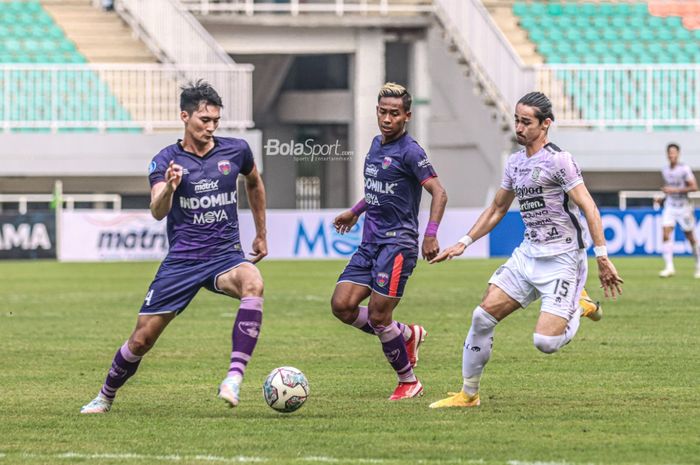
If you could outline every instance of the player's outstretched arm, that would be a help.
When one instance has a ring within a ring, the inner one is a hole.
[[[256,230],[256,236],[252,245],[251,260],[252,264],[258,262],[268,254],[266,235],[266,195],[263,182],[257,167],[254,166],[250,173],[245,176],[245,184],[248,200],[252,213]]]
[[[585,216],[594,245],[594,250],[598,267],[599,277],[605,296],[614,298],[618,295],[622,295],[622,285],[624,281],[619,275],[614,265],[608,258],[605,239],[600,214],[597,207],[585,185],[581,183],[569,191],[568,194],[574,203],[579,206]]]
[[[422,247],[422,254],[424,259],[431,260],[437,256],[440,250],[439,243],[436,236],[437,232],[437,228],[444,214],[448,199],[446,191],[437,177],[432,177],[423,184],[424,189],[430,193],[432,198],[431,201],[429,221],[424,236]]]
[[[163,219],[169,212],[172,206],[173,194],[181,182],[183,170],[181,165],[176,164],[171,160],[165,173],[165,181],[157,183],[151,188],[151,198],[150,209],[153,217],[159,221]]]
[[[462,254],[468,245],[489,233],[501,220],[507,212],[515,197],[514,192],[503,188],[499,188],[491,204],[481,213],[476,222],[466,235],[460,241],[444,250],[430,261],[431,264],[441,262]]]
[[[347,233],[357,222],[360,215],[366,211],[368,206],[364,199],[363,199],[358,202],[350,209],[343,212],[336,217],[333,222],[333,225],[338,233],[343,234]]]

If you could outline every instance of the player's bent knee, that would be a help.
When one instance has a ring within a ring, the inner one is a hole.
[[[341,299],[334,296],[331,300],[331,306],[332,314],[337,318],[342,321],[347,323],[349,318],[351,318],[354,309],[351,304],[347,299]]]
[[[533,335],[533,342],[535,347],[540,351],[544,353],[549,354],[557,352],[564,344],[565,339],[565,335],[551,336],[547,336],[535,333]]]
[[[264,290],[264,284],[261,278],[254,278],[248,280],[243,284],[242,289],[242,296],[259,297],[263,296]]]
[[[139,334],[135,334],[130,338],[129,343],[129,349],[136,355],[140,356],[144,355],[152,348],[155,343],[155,338]]]

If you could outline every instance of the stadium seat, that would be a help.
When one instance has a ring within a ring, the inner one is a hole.
[[[27,103],[22,110],[11,108],[2,115],[5,120],[16,121],[48,121],[58,114],[59,120],[74,122],[86,122],[98,120],[102,115],[112,116],[115,121],[130,121],[131,117],[114,96],[108,86],[93,72],[59,71],[56,78],[50,81],[39,71],[29,71],[6,72],[0,79],[4,88],[12,91],[20,101]],[[49,64],[86,63],[86,59],[45,10],[39,1],[34,0],[0,2],[0,64]],[[58,108],[53,108],[48,99],[55,99],[55,91],[59,92],[63,99]],[[29,132],[45,131],[51,129],[46,127],[30,127],[20,129]],[[69,132],[94,131],[94,127],[89,129],[77,127],[65,130]],[[100,98],[105,100],[101,105]]]
[[[698,63],[700,59],[700,2],[674,0],[663,2],[624,1],[620,2],[564,0],[555,2],[535,1],[514,3],[512,11],[546,63],[627,64],[679,64]],[[629,100],[645,98],[643,90],[648,81],[631,72],[610,75],[602,90],[609,104],[603,109],[592,103],[599,96],[589,94],[588,88],[561,76],[565,88],[584,116],[598,119],[619,118],[621,109],[646,108],[644,103]],[[678,101],[690,101],[682,95],[694,91],[687,81],[678,80],[676,89],[679,94],[671,96]],[[577,80],[585,79],[579,71]],[[668,111],[667,107],[659,107],[659,111]]]

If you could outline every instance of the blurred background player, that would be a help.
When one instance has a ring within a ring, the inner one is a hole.
[[[680,153],[679,145],[671,143],[666,148],[669,165],[663,168],[662,173],[664,184],[662,190],[666,195],[662,214],[663,234],[662,254],[664,259],[665,267],[658,275],[663,278],[672,277],[675,273],[675,268],[673,262],[674,231],[676,223],[679,224],[691,246],[696,262],[694,277],[700,279],[700,251],[694,234],[695,220],[694,208],[688,197],[688,193],[697,191],[697,184],[695,176],[689,166],[679,161]]]
[[[149,178],[151,185],[151,213],[158,221],[167,216],[169,251],[150,286],[138,316],[136,327],[129,338],[116,353],[104,384],[97,397],[81,409],[81,413],[105,413],[109,411],[119,388],[135,373],[144,355],[151,349],[166,326],[183,311],[201,288],[240,299],[240,305],[232,332],[232,348],[230,368],[219,389],[219,397],[232,406],[238,405],[240,387],[246,367],[256,345],[262,320],[263,294],[263,281],[259,270],[253,265],[267,254],[265,222],[265,190],[248,145],[243,139],[217,137],[213,135],[219,124],[222,102],[216,91],[206,82],[198,81],[182,89],[180,100],[181,118],[185,127],[184,139],[165,148],[153,158],[149,168]],[[251,261],[245,258],[239,239],[236,186],[239,173],[243,175],[257,233],[252,245]]]
[[[474,310],[470,329],[463,348],[463,388],[459,393],[431,404],[431,408],[479,406],[479,384],[483,370],[490,357],[495,326],[508,315],[541,297],[542,302],[533,337],[534,346],[543,353],[553,353],[571,341],[578,330],[581,314],[577,302],[587,278],[586,246],[579,221],[579,208],[585,215],[594,245],[600,280],[606,296],[614,297],[621,292],[622,281],[607,254],[600,214],[584,183],[580,170],[571,155],[547,140],[548,129],[554,119],[551,103],[543,93],[533,92],[521,98],[516,107],[515,124],[517,142],[526,148],[511,155],[507,163],[501,185],[491,205],[480,216],[469,232],[459,242],[440,253],[431,263],[437,263],[462,254],[471,243],[489,233],[505,215],[515,197],[519,200],[521,216],[526,227],[524,240],[504,265],[498,268],[489,281],[489,287],[480,305]]]
[[[422,395],[423,388],[412,370],[418,359],[418,348],[427,333],[420,325],[408,325],[393,321],[393,312],[402,297],[405,285],[416,264],[418,256],[418,213],[423,187],[432,195],[429,220],[422,245],[422,256],[427,259],[433,259],[440,250],[436,235],[447,201],[447,195],[424,151],[406,131],[406,124],[410,120],[412,97],[403,86],[388,82],[380,90],[376,109],[377,121],[381,134],[374,138],[364,164],[365,198],[349,210],[336,217],[333,224],[340,234],[347,232],[358,220],[360,213],[366,212],[361,244],[338,279],[331,301],[332,312],[340,320],[365,332],[379,336],[384,353],[398,377],[399,383],[389,400],[406,399]],[[371,299],[366,307],[358,305],[367,297]]]

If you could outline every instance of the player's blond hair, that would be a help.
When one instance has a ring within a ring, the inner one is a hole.
[[[378,103],[381,98],[386,97],[401,98],[403,103],[404,111],[409,112],[411,108],[412,102],[412,97],[405,87],[399,84],[392,82],[386,82],[382,87],[379,92],[378,97]]]

